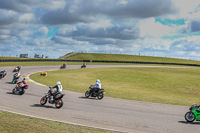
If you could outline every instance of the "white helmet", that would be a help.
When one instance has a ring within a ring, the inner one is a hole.
[[[100,83],[100,80],[98,79],[97,78],[96,82]]]
[[[59,81],[56,82],[57,85],[61,85],[61,82]]]

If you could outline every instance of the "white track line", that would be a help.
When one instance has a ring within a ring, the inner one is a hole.
[[[23,114],[24,113],[19,113],[12,111],[11,111],[0,109],[0,111],[2,111],[16,114],[25,116],[39,119],[51,121],[63,123],[68,124],[80,126],[85,127],[98,129],[111,131],[125,133],[127,132],[124,132],[117,130],[106,128],[91,126],[90,126],[82,124],[73,123],[71,122],[61,121],[50,119],[45,118],[31,115]]]

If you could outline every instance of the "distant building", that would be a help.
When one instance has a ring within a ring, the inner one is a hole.
[[[20,58],[28,58],[28,54],[20,54]]]
[[[35,53],[34,58],[43,58],[44,56],[45,55],[40,55]]]

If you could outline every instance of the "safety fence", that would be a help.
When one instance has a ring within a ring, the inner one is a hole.
[[[196,66],[200,67],[200,65],[198,64],[194,64],[178,63],[172,63],[156,62],[151,62],[135,61],[114,61],[98,60],[72,60],[56,59],[1,59],[0,62],[45,62],[43,61],[48,62],[91,62],[106,63],[123,63],[138,64],[153,64],[168,65],[176,65],[191,66]]]

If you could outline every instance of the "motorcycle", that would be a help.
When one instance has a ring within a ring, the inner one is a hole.
[[[81,68],[86,68],[86,65],[82,65]]]
[[[14,73],[12,83],[15,84],[17,83],[21,75],[19,77],[16,73],[15,75]]]
[[[52,92],[53,92],[51,88],[49,86],[50,90],[46,93],[45,92],[45,96],[42,97],[40,101],[41,106],[42,105],[44,105],[48,102],[47,101],[51,104],[55,104],[56,108],[61,108],[62,107],[64,103],[62,99],[65,94],[62,94],[60,93],[55,96],[53,101],[51,101]]]
[[[0,74],[0,79],[4,78],[5,77],[7,73],[5,69],[4,71],[1,71]]]
[[[19,72],[21,68],[19,65],[18,67],[17,67],[12,71],[15,72]]]
[[[16,86],[15,87],[14,89],[13,87],[12,93],[15,94],[23,95],[25,93],[25,89],[28,89],[29,87],[29,85],[27,84],[22,85],[22,82],[18,82]]]
[[[61,65],[60,69],[65,69],[66,68],[66,64],[62,64],[64,65]]]
[[[86,63],[85,61],[81,67],[82,68],[86,68]]]
[[[198,104],[193,104],[189,109],[190,111],[185,114],[185,120],[188,122],[193,122],[194,120],[199,121],[200,121],[200,106],[196,105]]]
[[[85,97],[87,98],[91,96],[92,97],[98,97],[96,98],[101,99],[105,96],[104,95],[105,90],[104,89],[100,89],[97,91],[93,90],[92,86],[91,86],[88,88],[89,90],[85,92]]]

